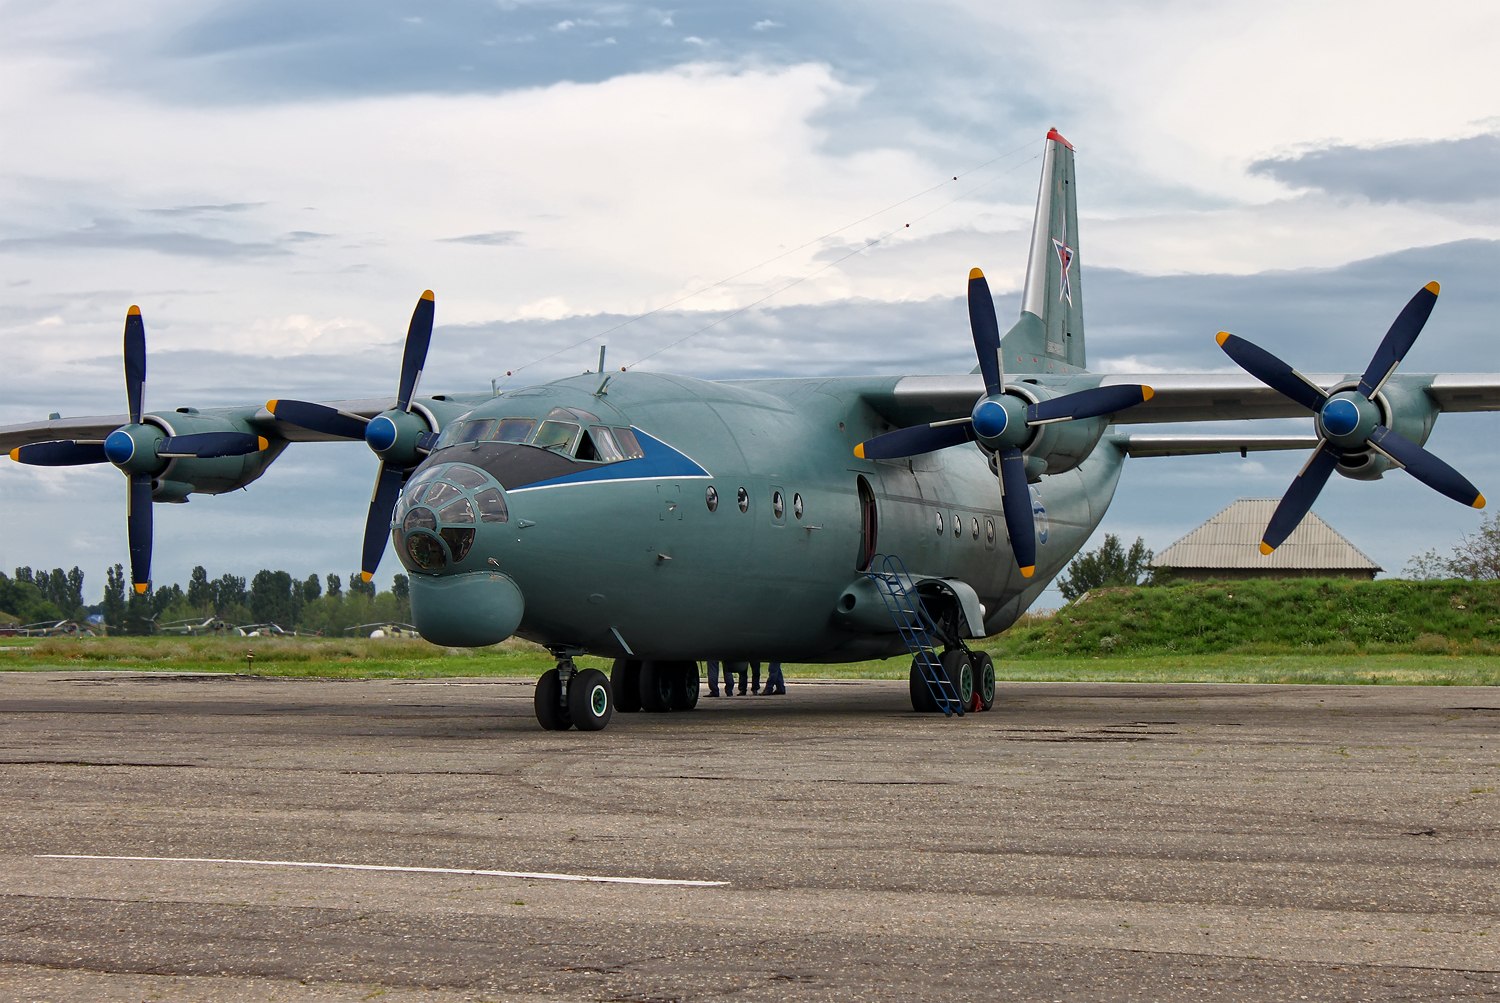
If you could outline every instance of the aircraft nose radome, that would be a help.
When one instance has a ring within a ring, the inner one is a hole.
[[[524,597],[515,582],[507,576],[496,572],[472,572],[466,574],[436,577],[413,574],[410,579],[410,596],[413,622],[422,636],[435,644],[458,647],[481,647],[498,643],[513,635],[520,625],[524,612]]]

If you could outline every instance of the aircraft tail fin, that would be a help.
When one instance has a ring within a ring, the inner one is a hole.
[[[1080,370],[1086,366],[1081,275],[1079,265],[1076,183],[1073,146],[1054,128],[1047,139],[1020,318],[1003,340],[1006,370],[1048,372]]]

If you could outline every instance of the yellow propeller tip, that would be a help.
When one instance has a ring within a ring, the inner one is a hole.
[[[1474,509],[1483,509],[1486,504],[1486,500],[1482,494],[1478,494],[1472,506]],[[14,458],[14,450],[12,455]]]
[[[1426,284],[1424,288],[1435,296],[1440,293],[1440,284],[1435,280]]]
[[[980,268],[974,266],[969,274],[969,278],[971,281],[984,278],[984,274]]]
[[[1260,553],[1265,556],[1272,554],[1275,548],[1264,541],[1261,541],[1259,545]]]
[[[420,298],[425,301],[434,301],[435,297],[432,290],[428,289],[423,292]]]
[[[860,443],[855,446],[853,452],[856,457],[860,459],[865,459],[864,444]],[[14,458],[14,450],[12,454]]]
[[[1035,570],[1035,566],[1030,566],[1020,567],[1020,572],[1023,578],[1031,578],[1034,574]]]
[[[268,411],[274,415],[276,409],[279,403],[279,399],[273,399],[267,401],[265,406],[267,411]]]
[[[1154,396],[1156,391],[1151,387],[1146,385],[1142,385],[1142,396],[1143,402],[1151,400]]]
[[[9,451],[9,455],[12,460],[19,462],[19,457],[20,447],[16,447]]]
[[[1222,331],[1216,335],[1216,342],[1222,347],[1227,339],[1232,335],[1228,332]]]
[[[268,449],[269,445],[269,440],[265,437],[262,436],[257,439],[259,451],[264,451]]]
[[[362,582],[367,583],[371,581],[373,577],[373,573],[366,571],[361,571],[360,575]]]
[[[149,589],[149,583],[134,583],[133,587],[135,592],[142,595],[146,594]]]
[[[132,305],[128,308],[127,315],[130,316],[141,316],[141,311],[138,305]]]

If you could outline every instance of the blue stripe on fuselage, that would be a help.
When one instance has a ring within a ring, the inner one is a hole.
[[[596,467],[514,489],[510,493],[560,486],[623,480],[644,480],[674,477],[710,477],[709,472],[686,455],[632,425],[633,431],[645,455],[639,458],[601,464]]]

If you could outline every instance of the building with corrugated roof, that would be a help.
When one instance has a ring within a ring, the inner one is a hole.
[[[1320,577],[1371,579],[1383,569],[1314,513],[1309,512],[1294,532],[1270,556],[1260,553],[1259,543],[1279,499],[1240,499],[1155,556],[1152,563],[1158,581],[1176,578],[1217,579]]]

